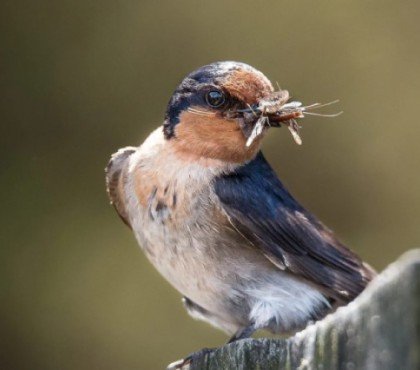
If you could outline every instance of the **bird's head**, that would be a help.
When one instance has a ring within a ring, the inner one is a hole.
[[[195,156],[221,160],[234,163],[242,163],[253,158],[259,150],[262,138],[270,126],[279,126],[281,122],[274,119],[278,112],[270,115],[270,108],[266,111],[264,106],[270,107],[270,98],[285,104],[288,99],[287,91],[279,91],[275,92],[271,83],[264,74],[252,67],[243,63],[227,61],[213,63],[200,68],[187,76],[176,89],[168,104],[164,124],[164,135],[166,140],[170,141],[178,150]]]

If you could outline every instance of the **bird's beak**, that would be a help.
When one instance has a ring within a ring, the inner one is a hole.
[[[246,128],[246,135],[247,139],[246,146],[249,147],[254,141],[258,137],[270,127],[280,127],[284,125],[288,128],[296,144],[301,145],[302,141],[299,132],[299,126],[297,120],[305,117],[305,115],[310,115],[326,117],[336,117],[342,113],[342,111],[334,114],[325,114],[313,112],[312,110],[334,104],[338,102],[337,100],[322,104],[320,103],[314,103],[310,105],[304,106],[298,101],[292,101],[288,102],[289,98],[289,93],[285,90],[280,90],[274,92],[262,99],[256,104],[247,108],[237,111],[242,113]]]
[[[299,127],[296,121],[296,119],[304,117],[303,113],[304,109],[301,108],[301,102],[292,102],[290,103],[283,104],[279,107],[269,107],[265,106],[260,103],[258,106],[250,107],[249,111],[243,112],[247,122],[252,122],[251,126],[252,128],[247,136],[247,140],[246,144],[248,148],[254,141],[259,136],[270,127],[280,127],[283,125],[287,126],[292,135],[293,138],[298,145],[303,144],[299,134]]]

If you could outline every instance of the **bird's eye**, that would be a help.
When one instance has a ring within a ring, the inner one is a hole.
[[[208,105],[214,108],[216,108],[220,107],[224,104],[226,99],[224,94],[222,92],[218,91],[214,90],[216,91],[211,91],[206,94],[206,101]]]

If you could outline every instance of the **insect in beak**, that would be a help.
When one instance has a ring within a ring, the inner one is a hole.
[[[339,99],[325,104],[317,103],[305,106],[299,101],[286,102],[289,100],[289,93],[285,90],[279,90],[260,100],[258,104],[238,111],[244,113],[253,113],[257,119],[252,131],[247,140],[246,145],[247,147],[251,146],[254,140],[262,133],[265,128],[272,127],[280,127],[285,124],[291,133],[294,140],[298,145],[302,145],[302,140],[300,136],[300,127],[297,120],[303,118],[308,115],[327,117],[334,117],[339,116],[342,112],[331,114],[325,114],[312,112],[312,110],[338,103]]]

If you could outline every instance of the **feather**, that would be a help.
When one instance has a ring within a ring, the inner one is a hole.
[[[106,176],[106,186],[108,195],[111,203],[125,224],[131,228],[127,212],[126,211],[123,192],[125,171],[126,171],[129,157],[137,150],[133,147],[127,147],[119,150],[111,156],[111,158],[105,170]]]
[[[373,270],[362,262],[360,258],[338,241],[334,234],[299,204],[285,188],[260,151],[255,159],[230,174],[219,176],[214,183],[216,193],[224,210],[235,228],[265,254],[269,260],[278,266],[300,276],[322,289],[327,296],[342,302],[348,302],[357,296],[365,287],[375,274]]]

